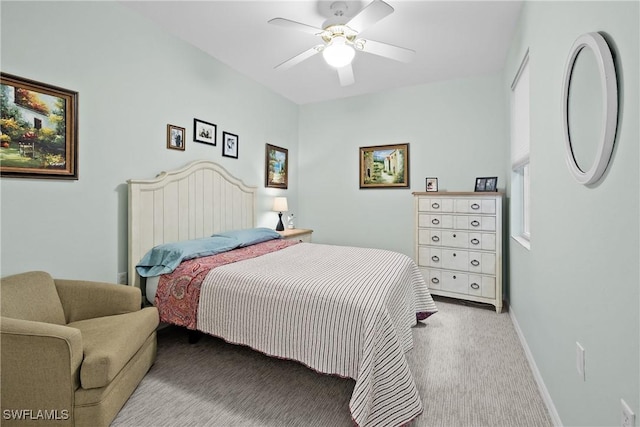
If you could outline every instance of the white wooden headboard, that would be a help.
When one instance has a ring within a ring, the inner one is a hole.
[[[179,169],[160,173],[156,178],[144,180],[128,179],[128,281],[130,285],[140,287],[140,279],[134,267],[150,249],[160,244],[210,236],[214,233],[238,229],[255,227],[256,187],[247,186],[239,179],[234,177],[220,165],[206,160],[200,160],[191,163]]]

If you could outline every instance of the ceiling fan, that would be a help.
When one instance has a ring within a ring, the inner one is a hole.
[[[268,21],[268,23],[305,32],[319,36],[323,42],[308,49],[276,66],[275,69],[286,70],[321,52],[326,62],[331,66],[337,69],[341,86],[352,85],[355,81],[351,63],[357,51],[373,54],[403,62],[410,62],[416,52],[413,50],[359,37],[361,32],[390,14],[394,11],[393,7],[381,0],[374,0],[352,18],[347,18],[348,6],[345,1],[337,1],[331,4],[330,9],[333,14],[320,28],[283,18],[275,18]]]

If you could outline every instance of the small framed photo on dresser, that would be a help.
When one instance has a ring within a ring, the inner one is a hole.
[[[429,192],[437,192],[438,190],[438,178],[426,178],[426,191]]]
[[[497,177],[477,177],[475,183],[475,192],[497,192]]]

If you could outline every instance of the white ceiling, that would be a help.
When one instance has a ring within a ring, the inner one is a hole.
[[[343,88],[339,82],[337,72],[325,63],[321,55],[316,55],[288,70],[273,70],[276,65],[321,42],[318,36],[266,23],[272,18],[279,17],[322,28],[323,22],[330,17],[329,7],[332,1],[299,0],[281,1],[262,0],[254,1],[127,1],[122,4],[148,17],[165,29],[202,50],[241,73],[261,83],[297,104],[304,104],[438,81],[495,73],[503,68],[506,55],[522,5],[522,1],[476,1],[386,0],[396,11],[360,33],[362,37],[416,50],[415,60],[407,64],[357,51],[353,64],[355,84]],[[347,1],[349,8],[348,14],[356,14],[369,0]]]

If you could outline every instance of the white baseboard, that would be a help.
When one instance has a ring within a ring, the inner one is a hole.
[[[553,402],[540,373],[529,347],[516,319],[512,306],[509,306],[509,314],[515,329],[523,348],[538,387],[551,418],[553,425],[557,427],[562,427],[562,422]]]

